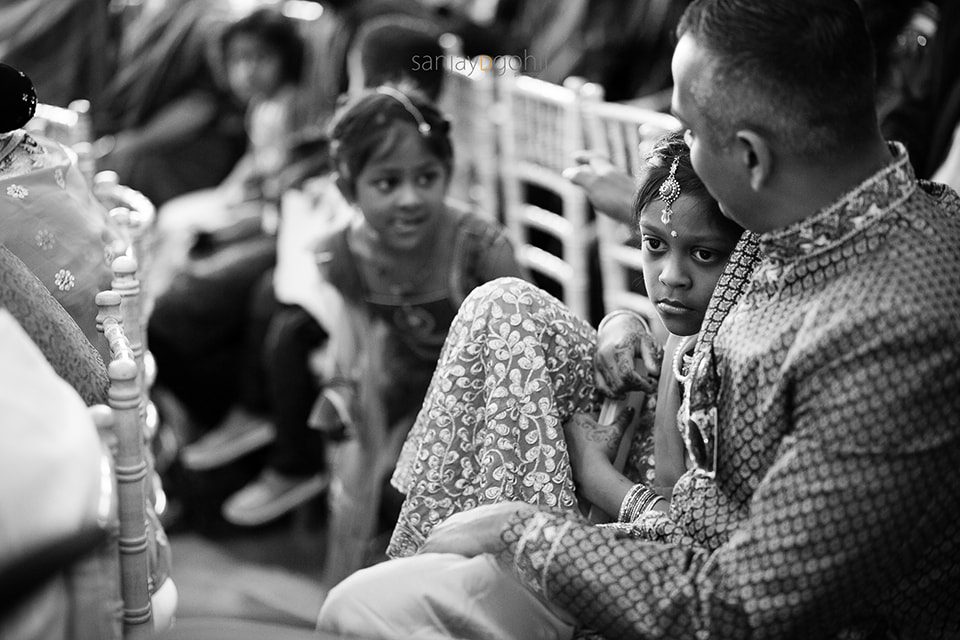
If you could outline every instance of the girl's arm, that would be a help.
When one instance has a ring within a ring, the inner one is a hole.
[[[653,436],[654,443],[655,476],[656,490],[669,499],[673,487],[682,474],[686,471],[687,454],[683,440],[677,427],[677,416],[681,402],[682,391],[679,381],[675,378],[673,365],[677,350],[689,345],[687,338],[670,335],[667,341],[661,367],[657,399],[657,405]]]
[[[585,499],[606,513],[616,517],[623,501],[635,483],[615,468],[612,461],[624,429],[632,417],[632,412],[624,409],[612,424],[604,425],[583,414],[576,414],[564,427],[574,479],[580,493]],[[656,503],[653,508],[666,513],[669,508],[669,498],[673,486],[685,470],[686,452],[675,421],[680,401],[680,389],[673,373],[673,354],[685,339],[671,335],[668,339],[661,365],[656,414],[654,424],[654,449],[656,485],[653,489],[667,500]]]
[[[616,469],[612,461],[615,455],[624,430],[633,418],[633,408],[624,408],[612,424],[601,424],[586,414],[577,413],[563,426],[571,465],[572,475],[580,496],[613,518],[618,514],[622,500],[634,483]]]

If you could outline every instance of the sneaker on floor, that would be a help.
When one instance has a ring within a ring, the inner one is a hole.
[[[269,445],[276,439],[276,431],[274,425],[267,419],[250,413],[241,409],[234,409],[219,426],[195,442],[181,449],[181,460],[184,467],[196,471],[217,468],[234,461],[247,454]]]
[[[322,493],[328,485],[328,477],[322,473],[311,476],[288,476],[271,469],[265,469],[257,479],[229,498],[222,507],[222,514],[225,520],[237,526],[258,526],[272,521]]]

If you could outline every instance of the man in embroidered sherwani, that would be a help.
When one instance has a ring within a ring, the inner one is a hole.
[[[692,369],[690,418],[680,426],[699,469],[740,511],[742,519],[723,544],[711,551],[694,545],[647,542],[561,514],[517,503],[493,505],[455,515],[436,528],[422,550],[496,559],[508,603],[491,613],[483,589],[427,600],[418,588],[436,577],[426,573],[391,590],[387,581],[437,556],[416,556],[375,567],[335,590],[321,614],[320,626],[382,637],[520,637],[514,625],[527,606],[543,637],[569,637],[573,624],[612,638],[960,638],[960,354],[960,198],[945,186],[916,181],[902,145],[883,142],[873,109],[873,55],[855,0],[694,0],[681,21],[675,56],[673,110],[686,128],[694,167],[728,216],[759,235],[765,257],[711,341],[698,343]],[[695,514],[670,514],[708,526],[714,515],[708,507]],[[556,625],[540,623],[544,604],[556,617]]]

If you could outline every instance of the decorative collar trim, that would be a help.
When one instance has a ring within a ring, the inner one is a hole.
[[[888,142],[894,161],[864,181],[833,203],[812,216],[784,228],[764,234],[760,237],[761,246],[767,258],[775,267],[820,253],[840,244],[843,240],[879,219],[888,211],[898,206],[917,190],[917,181],[905,147],[900,142]]]

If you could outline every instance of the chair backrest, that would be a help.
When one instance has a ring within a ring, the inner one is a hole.
[[[499,95],[496,116],[499,123],[500,165],[504,222],[517,249],[519,262],[536,276],[543,276],[559,286],[561,299],[581,318],[590,318],[589,256],[594,237],[589,208],[583,191],[562,176],[562,171],[572,164],[574,153],[583,148],[583,133],[578,92],[570,87],[557,85],[526,76],[517,76],[498,68],[497,73]]]
[[[601,87],[587,82],[580,89],[580,106],[585,136],[585,148],[602,153],[618,168],[637,178],[643,176],[645,160],[655,141],[663,135],[680,127],[680,122],[670,115],[635,106],[604,101]],[[651,301],[639,291],[638,282],[642,275],[639,248],[633,243],[634,234],[628,226],[601,213],[596,222],[598,254],[605,312],[621,308],[633,309],[647,317],[653,330],[663,341],[666,337],[666,331]]]
[[[448,195],[453,201],[482,215],[499,221],[499,194],[497,165],[498,161],[495,115],[496,93],[493,70],[480,64],[480,59],[467,59],[462,54],[462,46],[457,35],[446,33],[440,39],[447,56],[441,61],[444,66],[444,88],[439,101],[442,112],[450,119],[454,156],[454,169]]]
[[[153,632],[149,582],[148,538],[146,509],[148,466],[140,409],[142,397],[141,380],[134,352],[124,330],[121,307],[121,295],[114,291],[102,291],[95,297],[98,308],[97,325],[109,344],[111,357],[108,367],[109,382],[108,403],[113,412],[116,447],[114,459],[119,517],[119,546],[124,636],[128,638],[149,637]]]

